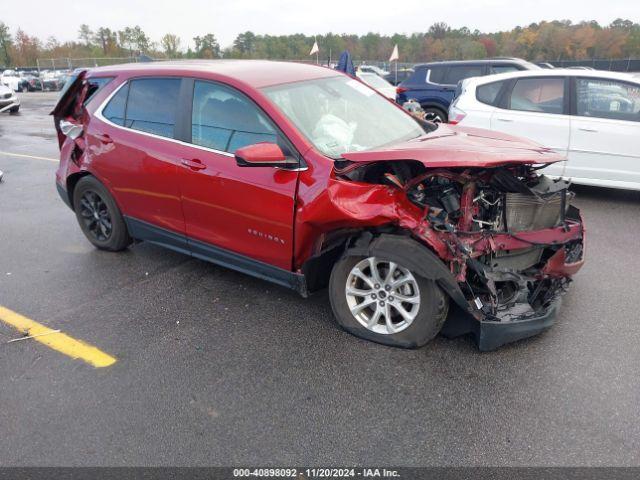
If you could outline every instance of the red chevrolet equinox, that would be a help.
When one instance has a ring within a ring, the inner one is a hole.
[[[327,286],[336,321],[352,334],[383,344],[402,347],[421,347],[440,332],[449,337],[471,332],[482,351],[538,333],[553,323],[570,278],[582,267],[584,230],[579,211],[572,204],[567,182],[543,176],[538,170],[564,158],[535,143],[495,132],[426,122],[415,118],[360,81],[325,67],[294,63],[226,60],[134,64],[81,71],[70,81],[53,112],[62,155],[56,177],[58,193],[75,214],[81,229],[93,246],[115,252],[143,240],[293,289],[304,296]]]

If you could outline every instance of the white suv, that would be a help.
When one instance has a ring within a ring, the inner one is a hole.
[[[449,112],[450,123],[494,130],[528,138],[553,149],[567,157],[567,161],[545,168],[547,174],[570,177],[574,183],[627,189],[640,190],[640,78],[624,73],[598,71],[553,69],[538,71],[521,71],[464,80],[459,86],[460,93],[451,105]]]

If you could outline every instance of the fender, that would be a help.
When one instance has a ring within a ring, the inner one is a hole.
[[[422,277],[436,282],[461,309],[477,318],[477,314],[471,307],[460,288],[455,278],[441,260],[425,246],[408,236],[389,234],[382,234],[375,237],[370,232],[366,232],[355,240],[351,247],[346,250],[345,254],[356,256],[379,256],[393,261],[402,265],[408,266]]]

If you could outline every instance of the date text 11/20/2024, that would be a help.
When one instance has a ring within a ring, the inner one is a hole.
[[[302,469],[292,468],[242,468],[233,470],[233,476],[237,478],[241,477],[274,478],[298,478],[302,479],[323,478],[352,478],[356,477],[369,478],[400,478],[400,474],[397,470],[381,468],[306,468]]]

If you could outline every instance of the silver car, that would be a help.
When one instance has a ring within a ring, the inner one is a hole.
[[[15,92],[9,88],[3,85],[0,85],[0,113],[7,111],[11,113],[15,113],[19,111],[20,106],[20,102]]]

